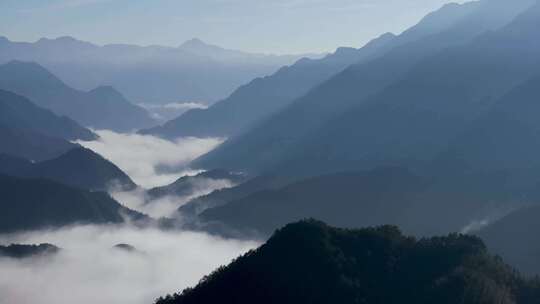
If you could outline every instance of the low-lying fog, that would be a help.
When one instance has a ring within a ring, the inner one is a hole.
[[[189,162],[213,149],[218,145],[223,142],[223,139],[213,138],[204,139],[196,138],[181,138],[173,142],[158,138],[158,137],[134,134],[121,134],[106,130],[94,131],[100,136],[99,140],[88,142],[82,141],[78,143],[98,153],[114,163],[126,173],[139,185],[147,188],[166,185],[174,181],[181,176],[195,173],[187,168]]]
[[[56,256],[20,260],[0,259],[0,304],[93,304],[97,303],[120,304],[151,304],[159,296],[178,291],[195,284],[205,275],[221,265],[227,264],[234,258],[256,246],[256,243],[220,239],[201,233],[173,231],[167,232],[149,228],[141,229],[128,226],[78,226],[73,228],[1,237],[0,243],[18,243],[31,244],[48,242],[63,248]],[[111,248],[116,245],[125,243],[134,246],[137,251],[131,252]]]
[[[201,232],[179,231],[163,231],[156,228],[137,228],[126,224],[105,226],[86,225],[48,231],[40,231],[11,235],[0,235],[0,244],[7,245],[14,243],[28,244],[51,243],[63,249],[57,255],[19,260],[0,258],[0,304],[69,304],[76,303],[151,304],[157,297],[182,290],[197,283],[200,279],[221,265],[226,265],[234,258],[259,245],[254,242],[217,238]],[[96,131],[101,138],[97,141],[79,143],[112,161],[129,175],[137,184],[145,188],[169,184],[187,173],[194,174],[187,166],[191,160],[209,151],[221,143],[222,139],[209,139],[187,138],[171,142],[154,137],[131,134],[120,134],[109,131]],[[184,197],[167,197],[144,205],[144,189],[121,193],[111,191],[112,195],[124,205],[156,217],[173,215],[178,206],[197,196],[222,188],[231,186],[230,182],[211,180],[198,184],[194,192]],[[136,247],[135,252],[112,248],[118,244],[126,244]]]

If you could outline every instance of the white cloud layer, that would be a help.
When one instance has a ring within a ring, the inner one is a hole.
[[[0,236],[0,244],[15,243],[52,243],[64,249],[57,256],[18,261],[0,258],[0,304],[70,304],[74,303],[83,304],[105,303],[112,304],[151,304],[157,297],[182,290],[197,283],[201,278],[221,265],[228,264],[233,258],[259,245],[253,242],[245,242],[216,238],[202,233],[170,231],[166,232],[155,229],[140,229],[127,226],[79,226],[73,228],[8,236]],[[111,248],[122,242],[133,246],[140,252],[129,252]]]
[[[192,138],[181,138],[173,142],[165,140],[152,136],[133,134],[121,134],[106,130],[95,131],[100,136],[99,140],[87,142],[77,142],[80,144],[92,150],[110,160],[125,172],[140,186],[147,188],[169,184],[183,175],[197,173],[192,171],[188,168],[189,162],[213,149],[223,141],[223,139],[209,138],[210,139]],[[169,168],[166,173],[158,168]]]

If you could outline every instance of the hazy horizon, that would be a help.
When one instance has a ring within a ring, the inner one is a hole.
[[[398,34],[419,21],[423,16],[447,3],[464,1],[432,0],[399,1],[393,0],[376,1],[368,0],[283,0],[267,1],[225,0],[180,1],[160,0],[160,6],[153,1],[99,0],[75,0],[21,1],[7,0],[0,3],[0,26],[3,30],[1,34],[13,41],[34,42],[44,37],[51,38],[67,36],[101,45],[116,43],[124,44],[177,46],[193,38],[226,48],[248,52],[282,54],[324,53],[333,51],[338,47],[359,47],[379,35],[388,32]],[[39,27],[31,26],[36,23],[44,25]],[[29,17],[34,21],[29,23]]]

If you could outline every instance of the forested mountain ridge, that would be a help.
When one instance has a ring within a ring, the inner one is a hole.
[[[499,259],[490,255],[480,239],[456,234],[419,240],[405,236],[395,227],[387,226],[357,230],[335,229],[314,220],[289,225],[277,231],[269,241],[258,249],[250,252],[201,280],[199,284],[180,293],[156,300],[158,304],[188,303],[209,303],[220,302],[241,304],[246,303],[405,303],[453,303],[476,304],[480,303],[519,304],[532,304],[540,301],[540,281],[526,281]]]

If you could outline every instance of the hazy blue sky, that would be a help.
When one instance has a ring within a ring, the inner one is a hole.
[[[176,46],[186,40],[194,37],[229,48],[260,52],[291,53],[330,51],[339,46],[359,46],[380,33],[389,31],[398,33],[416,22],[424,15],[450,1],[446,0],[0,0],[0,34],[17,41],[34,41],[41,37],[55,37],[67,35],[101,44],[110,43],[158,44]]]

